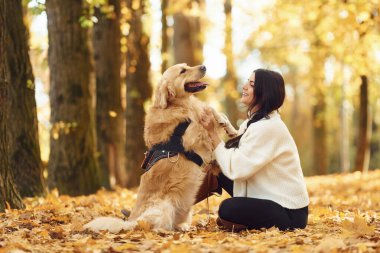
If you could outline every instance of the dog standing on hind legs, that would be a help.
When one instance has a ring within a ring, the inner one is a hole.
[[[207,106],[193,95],[205,89],[208,85],[201,81],[206,72],[206,67],[202,65],[191,67],[184,64],[178,64],[169,68],[164,72],[161,80],[156,89],[153,106],[148,110],[145,120],[144,133],[145,144],[149,148],[142,166],[146,171],[141,178],[136,204],[127,222],[119,218],[105,217],[99,217],[88,223],[83,227],[94,231],[107,230],[114,233],[124,230],[132,230],[141,220],[150,223],[153,229],[178,230],[187,230],[191,222],[191,208],[194,203],[195,198],[206,172],[212,170],[218,170],[212,161],[212,145],[209,135],[199,122],[203,111]],[[212,109],[218,127],[225,130],[230,137],[235,136],[237,132],[225,116],[217,113]]]

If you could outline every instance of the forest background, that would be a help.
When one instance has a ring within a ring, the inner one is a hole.
[[[306,5],[301,1],[234,1],[200,0],[188,1],[150,0],[90,0],[76,1],[38,0],[2,1],[2,89],[3,122],[5,129],[1,134],[5,141],[3,170],[10,170],[15,182],[14,187],[22,197],[43,194],[47,188],[57,188],[63,194],[76,195],[92,193],[104,186],[107,190],[117,185],[130,188],[138,185],[141,172],[140,165],[146,149],[142,137],[144,113],[149,107],[153,91],[163,70],[176,63],[185,62],[191,65],[204,64],[208,70],[206,78],[210,85],[200,98],[228,116],[236,127],[246,116],[246,108],[238,103],[242,85],[255,68],[269,68],[281,72],[285,79],[287,96],[281,114],[297,144],[305,176],[352,171],[366,171],[380,167],[380,113],[380,32],[379,2],[375,0],[365,1],[312,1]],[[10,176],[1,176],[6,181],[3,185],[12,185]]]
[[[254,252],[379,252],[380,230],[380,127],[380,4],[378,0],[316,0],[312,1],[290,0],[251,1],[247,0],[41,0],[0,0],[0,252]],[[191,231],[185,232],[168,231],[152,232],[149,225],[142,223],[133,231],[125,231],[116,235],[85,231],[82,226],[96,216],[122,216],[120,209],[131,209],[137,200],[136,191],[142,171],[140,167],[146,148],[143,141],[144,114],[151,104],[151,97],[163,71],[169,66],[183,61],[191,65],[204,64],[208,69],[206,78],[210,86],[198,97],[227,115],[237,127],[246,116],[246,108],[238,103],[242,86],[255,68],[267,68],[279,71],[285,78],[287,95],[281,114],[297,144],[310,198],[308,225],[305,229],[283,232],[275,228],[261,231],[245,231],[238,234],[221,231],[215,224],[219,204],[228,196],[214,197],[195,205]]]

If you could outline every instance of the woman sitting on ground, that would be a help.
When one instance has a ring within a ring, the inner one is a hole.
[[[284,80],[280,74],[271,70],[258,69],[253,72],[248,80],[244,85],[240,101],[248,107],[248,117],[241,125],[238,132],[238,136],[224,143],[215,130],[213,123],[213,116],[211,112],[205,111],[201,122],[204,128],[208,131],[215,148],[214,155],[221,169],[221,173],[215,179],[211,174],[207,175],[200,192],[211,192],[220,191],[223,187],[232,197],[223,201],[219,208],[217,223],[222,228],[235,231],[246,229],[254,229],[269,228],[275,226],[282,230],[301,228],[305,228],[307,223],[309,199],[303,175],[298,152],[296,145],[288,129],[282,120],[278,111],[284,102],[285,94]],[[199,194],[198,201],[206,195]]]

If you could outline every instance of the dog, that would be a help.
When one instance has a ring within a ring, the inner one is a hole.
[[[155,97],[153,101],[153,105],[148,111],[145,118],[144,137],[146,145],[150,150],[146,156],[143,166],[147,171],[142,175],[138,192],[136,204],[127,221],[118,218],[106,217],[98,217],[83,227],[94,231],[107,230],[114,233],[124,230],[134,229],[140,221],[148,222],[154,230],[176,230],[185,231],[190,228],[191,220],[191,209],[198,191],[206,172],[215,169],[212,156],[212,143],[208,133],[199,122],[202,114],[207,106],[193,95],[202,91],[207,87],[207,83],[200,81],[205,75],[206,67],[202,65],[191,67],[186,64],[178,64],[169,68],[163,73],[162,78],[155,91]],[[230,137],[236,136],[237,132],[225,116],[217,113],[212,109],[216,121],[215,126],[226,131]]]

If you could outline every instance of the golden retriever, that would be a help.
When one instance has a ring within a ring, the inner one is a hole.
[[[149,149],[160,143],[168,143],[174,131],[179,124],[186,121],[190,122],[182,136],[182,144],[185,151],[192,151],[199,155],[203,161],[202,167],[190,160],[182,153],[178,153],[174,156],[159,160],[147,171],[142,175],[138,192],[137,202],[127,222],[121,219],[108,217],[100,217],[83,226],[93,231],[106,230],[117,233],[121,230],[128,230],[134,228],[140,220],[150,223],[153,229],[178,230],[187,230],[191,222],[191,208],[195,201],[195,197],[205,175],[206,170],[210,170],[212,162],[212,145],[209,135],[199,122],[206,105],[196,98],[193,94],[204,90],[207,84],[199,80],[206,74],[206,68],[202,65],[191,67],[184,64],[178,64],[169,68],[164,72],[161,80],[155,92],[155,98],[152,106],[147,113],[145,120],[144,137],[146,144]],[[217,113],[213,110],[215,118],[217,122],[216,126],[221,127],[231,136],[236,135],[236,131],[225,116]]]

